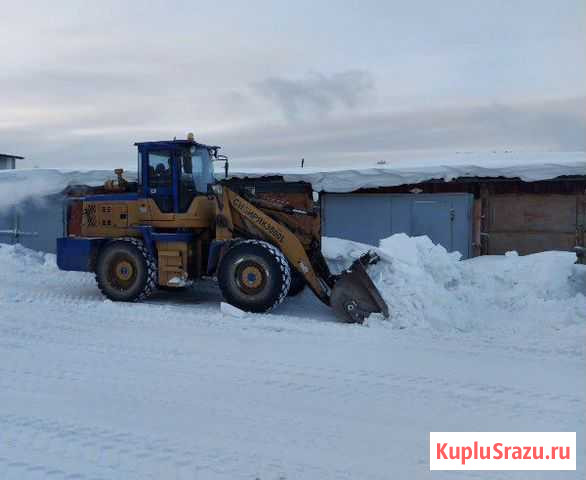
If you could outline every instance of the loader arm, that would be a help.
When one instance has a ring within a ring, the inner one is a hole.
[[[319,278],[300,240],[285,226],[279,223],[241,196],[224,186],[218,200],[219,211],[216,226],[216,238],[224,240],[234,238],[235,231],[253,238],[262,238],[279,247],[291,264],[295,268],[303,275],[308,285],[320,300],[329,305],[329,299],[330,295],[329,288],[325,282]]]
[[[287,225],[263,211],[263,207],[270,211],[275,209],[273,206],[253,198],[249,201],[225,186],[216,189],[218,210],[216,220],[216,238],[220,240],[228,240],[239,237],[263,239],[278,247],[283,253],[293,268],[303,275],[308,285],[320,300],[334,309],[335,313],[348,322],[362,323],[370,313],[379,312],[388,317],[388,308],[380,293],[366,272],[367,267],[377,262],[379,258],[374,252],[369,252],[358,259],[346,270],[339,275],[331,275],[321,252],[319,241],[312,240],[306,247],[299,238]],[[296,215],[305,215],[310,212],[300,210],[290,212],[291,217],[287,223],[294,224],[292,217]],[[314,235],[314,232],[304,232],[305,242]],[[286,212],[277,208],[281,215]]]

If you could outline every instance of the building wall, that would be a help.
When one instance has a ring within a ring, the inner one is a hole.
[[[377,246],[380,240],[396,233],[405,233],[411,236],[427,236],[433,241],[440,244],[449,251],[459,251],[465,259],[473,255],[472,241],[473,195],[466,193],[411,194],[366,193],[351,193],[349,194],[325,194],[321,195],[322,231],[323,236],[337,237]]]
[[[52,253],[56,253],[56,239],[63,235],[63,195],[56,195],[50,197],[24,202],[15,207],[0,210],[0,243],[6,243],[10,244],[19,243],[29,248]]]
[[[508,251],[515,250],[521,254],[526,254],[549,250],[572,250],[575,245],[584,245],[584,226],[586,222],[586,195],[540,194],[496,194],[487,196],[485,233],[486,244],[485,249],[487,254],[502,254]]]
[[[515,179],[495,178],[467,178],[449,182],[432,181],[414,185],[405,185],[375,189],[362,190],[361,193],[406,193],[417,191],[426,194],[467,192],[475,196],[472,225],[473,237],[473,256],[488,254],[501,254],[514,250],[522,254],[536,253],[547,250],[572,250],[575,245],[584,245],[586,240],[584,231],[586,223],[586,176],[582,177],[570,177],[538,182],[524,182]]]
[[[13,158],[9,158],[5,157],[4,158],[0,158],[0,170],[7,169],[14,169],[15,167],[15,162]]]
[[[367,243],[375,243],[381,238],[401,231],[411,235],[427,234],[436,241],[445,245],[448,250],[459,250],[465,256],[488,254],[501,254],[513,250],[526,254],[547,250],[570,250],[576,245],[586,245],[586,179],[567,179],[557,181],[528,183],[511,181],[435,182],[364,191],[358,194],[322,194],[323,229],[324,235],[335,235]],[[56,238],[63,234],[63,195],[56,196],[23,203],[16,208],[0,209],[0,243],[19,243],[32,248],[54,253]],[[471,218],[461,227],[461,215],[456,213],[457,225],[455,230],[444,227],[450,211],[450,195],[456,193],[467,194],[467,203]],[[328,210],[335,198],[345,198],[387,198],[367,202],[356,200],[351,201],[351,207],[341,208],[334,206],[335,219]],[[470,245],[471,250],[467,254],[463,245]],[[415,188],[423,193],[412,194]],[[450,194],[443,197],[437,193]]]

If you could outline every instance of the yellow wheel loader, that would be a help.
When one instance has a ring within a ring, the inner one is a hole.
[[[388,317],[388,307],[365,270],[379,259],[372,251],[354,262],[348,270],[336,275],[331,273],[321,251],[320,217],[309,184],[271,179],[241,180],[228,178],[228,158],[218,153],[220,147],[201,144],[189,136],[187,140],[158,141],[138,143],[138,173],[136,182],[128,182],[120,169],[116,170],[117,180],[108,181],[101,187],[74,187],[70,189],[65,214],[67,236],[57,239],[57,260],[59,269],[94,272],[98,287],[106,297],[114,301],[141,301],[157,290],[180,289],[204,277],[216,278],[225,300],[240,309],[250,312],[266,312],[276,307],[288,296],[297,294],[307,285],[321,301],[332,307],[341,320],[352,323],[361,322],[371,313],[379,312]],[[216,181],[212,166],[215,161],[224,161],[226,180]]]

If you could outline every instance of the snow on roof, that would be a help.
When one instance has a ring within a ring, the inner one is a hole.
[[[527,182],[551,179],[563,176],[586,176],[586,152],[571,152],[565,153],[509,154],[477,154],[455,155],[422,159],[411,162],[401,162],[373,167],[367,165],[362,168],[345,169],[335,168],[305,168],[283,169],[251,168],[233,169],[230,173],[230,177],[243,178],[256,178],[268,176],[281,176],[287,181],[302,181],[310,183],[315,191],[336,192],[349,192],[364,188],[373,188],[418,183],[434,179],[442,179],[446,181],[461,177],[492,177],[519,178]],[[112,170],[94,170],[80,171],[53,169],[18,169],[16,170],[0,170],[0,208],[14,205],[31,198],[38,198],[62,192],[70,185],[82,184],[94,186],[101,185],[105,180],[116,178]],[[130,180],[136,179],[136,172],[127,171],[123,174]],[[217,178],[223,178],[223,173],[217,172]]]
[[[431,180],[440,180],[449,181],[458,178],[518,178],[527,182],[553,179],[562,176],[586,176],[586,152],[564,152],[560,153],[511,154],[472,154],[435,157],[419,160],[413,164],[397,163],[346,169],[332,168],[311,168],[265,169],[253,168],[230,171],[230,176],[237,178],[255,178],[272,175],[281,176],[287,181],[304,181],[312,184],[314,191],[335,192],[349,192],[366,188],[389,187],[410,184],[415,184]]]
[[[24,159],[24,157],[16,155],[3,153],[0,153],[0,158],[18,159]]]
[[[19,169],[15,170],[0,170],[0,210],[20,203],[30,199],[38,199],[63,192],[70,185],[82,184],[93,186],[98,186],[103,184],[105,180],[115,178],[114,171],[107,170],[72,171],[53,169]],[[131,171],[127,178],[135,176]]]

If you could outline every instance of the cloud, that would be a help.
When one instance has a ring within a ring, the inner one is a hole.
[[[295,165],[302,156],[312,165],[351,165],[356,162],[409,157],[409,152],[508,150],[519,151],[586,151],[586,96],[569,99],[519,103],[496,103],[485,105],[411,111],[401,113],[354,111],[335,112],[323,118],[313,118],[296,122],[269,121],[265,118],[243,124],[231,125],[196,131],[201,142],[221,145],[236,165]],[[120,110],[93,116],[84,123],[78,117],[62,118],[58,124],[49,121],[29,127],[0,128],[2,138],[12,140],[3,144],[4,149],[28,157],[19,164],[24,167],[35,165],[44,166],[96,167],[113,168],[117,166],[132,167],[135,161],[134,141],[171,138],[183,135],[190,128],[162,127],[141,124],[139,111],[135,117]]]
[[[357,70],[350,70],[329,75],[318,73],[311,73],[300,79],[292,79],[280,77],[270,77],[253,85],[254,91],[275,104],[289,120],[297,120],[307,116],[323,116],[338,108],[347,109],[354,109],[367,99],[374,90],[374,81],[372,75],[365,71]]]
[[[313,164],[333,165],[342,163],[349,164],[356,161],[388,158],[407,152],[510,150],[521,151],[586,151],[586,97],[569,99],[509,104],[496,104],[423,110],[399,113],[365,113],[331,117],[317,121],[271,126],[264,125],[220,133],[217,140],[226,147],[227,152],[251,165],[266,162],[282,162],[294,166],[300,157],[312,160]]]
[[[427,6],[436,22],[431,25],[412,2],[374,2],[362,10],[343,2],[336,9],[334,22],[329,4],[302,0],[285,9],[276,2],[265,2],[262,19],[252,10],[216,1],[194,10],[189,2],[176,2],[171,13],[156,2],[145,10],[137,0],[83,4],[65,0],[57,6],[43,2],[12,2],[5,8],[0,40],[10,47],[1,50],[0,150],[27,156],[20,166],[111,167],[135,163],[134,141],[180,137],[193,130],[201,141],[223,145],[236,162],[279,162],[286,165],[303,156],[316,162],[334,164],[345,159],[388,158],[397,152],[441,149],[446,151],[491,149],[586,150],[586,105],[583,14],[584,1],[575,0],[562,10],[551,2],[486,2],[479,16],[469,4]],[[160,15],[166,15],[171,21],[162,24]],[[546,100],[564,95],[566,100]]]

